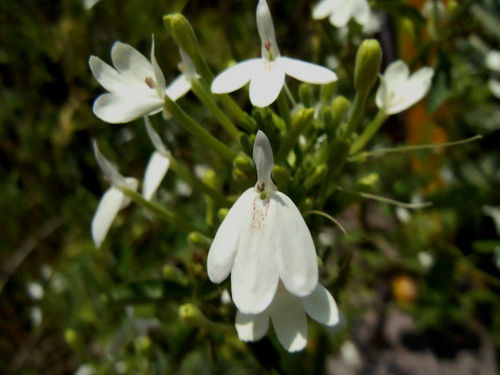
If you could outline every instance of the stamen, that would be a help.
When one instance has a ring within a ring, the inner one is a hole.
[[[154,78],[148,77],[145,78],[145,83],[147,84],[149,88],[154,89],[155,87],[155,83],[153,79]]]
[[[265,42],[264,45],[265,49],[268,51],[270,51],[271,47],[271,41],[269,40]]]
[[[265,188],[265,182],[263,181],[259,183],[258,183],[256,187],[259,192],[263,192]]]

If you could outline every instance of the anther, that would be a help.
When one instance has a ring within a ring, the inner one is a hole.
[[[264,45],[265,49],[268,51],[270,51],[271,47],[271,41],[269,40],[265,42]]]
[[[155,84],[154,80],[150,77],[146,77],[145,79],[145,83],[147,84],[149,88],[154,89],[155,85]]]

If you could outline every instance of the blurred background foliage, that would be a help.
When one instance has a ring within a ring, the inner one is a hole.
[[[481,141],[453,148],[375,156],[346,165],[341,185],[406,201],[432,200],[433,207],[416,211],[362,199],[348,191],[340,192],[326,204],[325,211],[337,218],[349,232],[347,237],[320,217],[308,218],[323,263],[322,278],[331,289],[343,314],[343,324],[332,333],[311,322],[310,342],[305,352],[290,356],[273,344],[273,338],[248,346],[238,340],[233,327],[234,307],[220,303],[220,290],[209,286],[205,272],[206,248],[190,244],[186,234],[150,217],[135,205],[120,214],[100,251],[95,248],[89,233],[90,220],[107,183],[102,179],[91,150],[91,138],[97,138],[106,155],[119,163],[122,174],[139,178],[153,149],[140,120],[123,126],[105,124],[92,114],[92,101],[102,90],[90,73],[87,60],[92,53],[108,61],[113,41],[122,40],[148,55],[153,33],[156,41],[156,55],[168,81],[177,76],[178,49],[163,27],[162,15],[179,10],[192,22],[208,63],[217,73],[232,59],[238,61],[261,53],[255,25],[255,1],[151,0],[103,0],[87,11],[78,0],[44,1],[0,1],[0,263],[0,373],[102,374],[221,373],[261,373],[265,369],[296,374],[328,372],[339,352],[350,362],[345,343],[354,342],[362,362],[387,346],[381,328],[396,309],[413,318],[414,351],[429,348],[435,356],[453,359],[461,349],[472,349],[481,360],[480,347],[492,348],[494,370],[500,344],[500,183],[499,154],[500,104],[491,89],[491,81],[499,78],[500,72],[486,63],[489,51],[500,49],[499,21],[500,6],[496,0],[431,2],[435,7],[425,15],[423,1],[371,0],[372,9],[381,17],[381,28],[374,35],[382,44],[385,65],[399,57],[416,67],[430,65],[437,71],[428,98],[403,114],[391,117],[370,147],[389,147],[396,144],[438,143],[483,134]],[[337,30],[326,21],[313,21],[310,17],[313,1],[270,1],[282,53],[334,67],[340,78],[337,93],[351,97],[355,50],[363,38],[361,27],[351,22],[349,30]],[[168,174],[160,192],[161,202],[203,222],[205,203],[202,196]],[[173,122],[163,126],[165,139],[178,158],[194,169],[210,164],[218,173],[231,173],[207,158],[202,149]],[[196,303],[208,318],[227,325],[208,326],[178,319],[178,307],[184,302]],[[222,139],[210,115],[191,94],[179,101],[183,107]],[[374,315],[376,324],[369,335],[358,333]],[[245,92],[232,95],[251,113]],[[366,121],[377,111],[371,99]],[[299,86],[291,81],[292,92]]]

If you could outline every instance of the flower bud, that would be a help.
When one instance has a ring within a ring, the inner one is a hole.
[[[321,85],[320,92],[321,103],[329,103],[332,99],[336,89],[337,85],[337,81],[334,81],[324,85]]]
[[[217,214],[220,220],[223,221],[229,211],[230,210],[226,208],[223,208],[219,209]]]
[[[336,131],[338,127],[344,119],[351,105],[350,101],[343,96],[337,96],[332,103],[325,113],[325,124],[327,133],[332,139],[336,137]]]
[[[215,187],[216,185],[216,176],[215,172],[211,169],[208,169],[204,174],[202,180],[205,184],[211,187]]]
[[[211,240],[202,234],[198,232],[190,232],[188,235],[188,241],[192,244],[196,246],[204,247],[209,248],[211,244]]]
[[[280,190],[284,190],[284,189],[288,184],[291,178],[290,174],[286,168],[280,165],[275,165],[273,169],[272,175],[274,180],[280,189]]]
[[[65,330],[64,335],[66,343],[71,347],[74,347],[78,342],[79,338],[77,332],[73,329],[69,328]]]
[[[302,83],[299,87],[299,94],[300,102],[306,107],[311,107],[312,105],[312,97],[311,86],[305,83]]]
[[[168,31],[171,32],[173,37],[180,48],[181,48],[191,57],[199,55],[199,46],[197,38],[191,25],[187,19],[183,15],[179,13],[173,13],[163,17],[164,23]]]
[[[364,41],[359,48],[356,57],[355,72],[354,85],[357,91],[367,94],[374,84],[379,74],[382,56],[382,53],[380,45],[378,41],[374,39],[369,39]]]
[[[370,188],[377,184],[379,182],[380,178],[378,173],[373,172],[365,176],[358,180],[357,185],[358,183],[358,186],[366,188]]]
[[[180,306],[178,311],[180,319],[181,319],[190,324],[197,327],[202,328],[207,326],[209,322],[208,320],[199,309],[198,307],[191,303],[188,303]]]
[[[306,189],[310,189],[311,188],[322,181],[326,176],[327,172],[327,167],[325,164],[321,164],[317,166],[316,167],[312,174],[308,176],[304,184]]]
[[[246,173],[253,173],[253,172],[255,168],[254,164],[252,160],[249,156],[244,153],[239,153],[237,157],[234,160],[234,166]]]

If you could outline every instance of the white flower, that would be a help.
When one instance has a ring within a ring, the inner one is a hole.
[[[44,294],[44,289],[42,285],[40,283],[36,282],[30,282],[27,286],[27,292],[30,297],[34,300],[40,300],[43,298]]]
[[[151,125],[148,118],[144,117],[145,126],[148,134],[156,150],[151,156],[146,168],[142,188],[142,194],[148,201],[152,198],[168,170],[170,165],[170,153],[162,141],[161,138]]]
[[[342,27],[346,26],[350,19],[354,18],[359,24],[363,25],[369,22],[371,13],[369,5],[367,0],[323,0],[314,6],[312,13],[312,19],[322,19],[328,17],[331,24],[337,27]]]
[[[430,88],[432,79],[434,72],[432,68],[426,67],[421,68],[410,76],[408,67],[402,60],[397,60],[388,66],[384,74],[380,76],[381,83],[376,94],[376,105],[388,115],[399,113],[408,108],[423,98],[427,93]]]
[[[94,102],[93,110],[97,117],[106,122],[113,123],[122,123],[129,122],[143,116],[152,115],[162,111],[165,93],[172,100],[176,100],[187,93],[191,87],[190,83],[185,74],[180,75],[167,88],[164,76],[158,64],[154,54],[154,39],[151,48],[151,62],[130,45],[115,41],[111,51],[111,57],[115,69],[94,55],[89,58],[89,65],[96,80],[109,92],[98,97]]]
[[[101,0],[83,0],[83,4],[85,9],[88,10],[92,8],[96,3],[100,1]]]
[[[296,59],[281,56],[276,42],[273,23],[266,0],[259,0],[256,13],[258,30],[262,45],[261,52],[261,58],[255,58],[243,61],[227,69],[218,75],[211,84],[211,92],[220,94],[232,92],[242,87],[250,81],[250,88],[249,92],[250,100],[254,106],[263,107],[270,105],[278,98],[285,81],[285,74],[302,81],[314,84],[324,84],[337,80],[336,74],[330,70],[321,66]]]
[[[485,65],[491,70],[496,72],[500,72],[500,51],[498,50],[491,50],[485,54]]]
[[[264,132],[258,131],[254,144],[253,158],[256,165],[258,181],[256,185],[243,193],[231,208],[218,230],[210,248],[207,262],[208,276],[213,283],[220,283],[231,273],[231,292],[233,300],[240,312],[255,314],[264,311],[270,304],[274,297],[280,278],[288,291],[300,297],[310,294],[316,286],[318,278],[317,256],[311,235],[300,212],[288,196],[276,190],[270,176],[274,165],[272,149]]]
[[[434,263],[434,259],[432,255],[429,253],[425,251],[419,251],[417,255],[418,260],[422,267],[426,269],[430,268]]]
[[[93,239],[97,248],[99,248],[105,237],[114,219],[119,211],[130,204],[130,199],[121,191],[120,187],[126,187],[132,190],[137,190],[138,182],[135,178],[126,178],[120,175],[115,166],[110,163],[101,153],[95,141],[94,142],[94,151],[97,162],[103,172],[110,181],[112,185],[106,192],[99,203],[91,224],[91,231]]]
[[[497,98],[500,99],[500,80],[499,80],[492,78],[488,80],[488,86],[493,95]]]
[[[285,349],[290,352],[300,351],[306,346],[307,340],[307,324],[306,313],[312,318],[317,321],[328,326],[333,326],[339,322],[339,317],[337,305],[328,290],[318,283],[312,293],[303,297],[298,297],[288,292],[285,288],[280,285],[271,304],[262,312],[258,314],[245,314],[239,311],[236,313],[235,325],[239,338],[244,341],[256,341],[261,339],[267,332],[269,325],[269,320],[271,320],[277,337]]]

